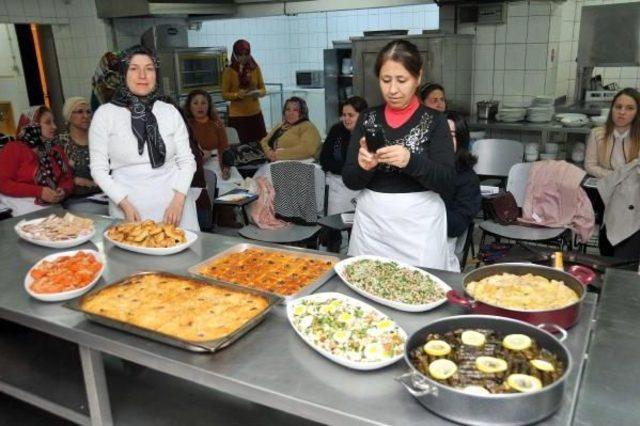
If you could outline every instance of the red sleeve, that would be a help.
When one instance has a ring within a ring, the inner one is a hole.
[[[0,192],[8,196],[17,197],[33,197],[37,198],[41,196],[42,188],[34,183],[27,183],[16,181],[18,171],[21,165],[30,160],[29,155],[28,148],[24,147],[18,142],[9,142],[5,147],[0,150]]]
[[[58,151],[60,154],[66,167],[66,173],[62,173],[58,181],[58,187],[64,189],[66,196],[70,195],[73,191],[74,185],[73,174],[73,170],[69,163],[68,158],[60,146],[56,146],[54,149]]]

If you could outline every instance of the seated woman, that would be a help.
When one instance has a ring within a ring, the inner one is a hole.
[[[261,145],[267,158],[272,162],[282,160],[300,160],[317,158],[321,144],[320,134],[314,124],[309,121],[307,104],[304,100],[298,97],[292,97],[287,99],[283,108],[283,119],[282,123],[273,128],[261,141]]]
[[[67,158],[62,149],[52,143],[56,128],[51,110],[45,106],[35,106],[30,108],[21,115],[16,133],[18,137],[16,141],[8,142],[0,151],[0,201],[12,209],[13,217],[22,215],[45,208],[49,205],[59,203],[73,191],[73,175]]]
[[[63,109],[63,115],[68,127],[66,131],[59,134],[57,138],[57,142],[65,153],[73,170],[74,180],[74,184],[73,195],[85,195],[99,192],[100,190],[93,180],[90,173],[89,160],[88,133],[91,122],[92,112],[88,101],[82,97],[72,97],[66,100]]]
[[[330,215],[354,210],[355,206],[352,204],[352,200],[358,195],[359,191],[352,191],[345,186],[342,180],[342,170],[345,161],[351,133],[355,126],[361,112],[367,109],[367,103],[363,98],[356,96],[349,98],[342,103],[341,108],[341,120],[331,128],[322,148],[320,156],[320,163],[324,171],[327,172],[327,184],[329,188],[328,213]]]
[[[223,154],[229,147],[224,124],[213,107],[211,97],[208,92],[201,90],[194,90],[189,93],[185,103],[185,110],[187,121],[195,139],[203,153],[205,162],[210,157],[213,150],[217,150],[217,154],[220,166],[220,176],[223,180],[227,180],[230,175],[230,164],[223,164]]]
[[[447,231],[449,251],[450,270],[459,270],[460,267],[457,256],[462,250],[469,226],[481,208],[481,200],[480,181],[473,168],[477,161],[476,157],[471,154],[469,150],[470,137],[467,123],[461,115],[454,112],[447,112],[448,123],[453,123],[453,129],[451,133],[454,147],[456,172],[455,188],[453,194],[444,200],[447,214]]]
[[[445,112],[447,107],[446,102],[446,97],[444,88],[440,84],[434,83],[427,83],[422,85],[419,92],[420,98],[423,104],[428,107],[441,112]]]

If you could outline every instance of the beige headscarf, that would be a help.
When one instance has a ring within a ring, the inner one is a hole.
[[[86,98],[82,97],[71,97],[65,100],[62,112],[63,113],[63,117],[66,123],[69,123],[72,113],[75,107],[79,104],[85,104],[90,105]]]

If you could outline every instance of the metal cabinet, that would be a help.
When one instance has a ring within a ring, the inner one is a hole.
[[[355,94],[361,96],[366,99],[370,106],[379,105],[383,102],[375,72],[375,64],[378,54],[386,44],[393,40],[404,38],[416,45],[422,55],[424,64],[422,82],[435,82],[443,85],[446,91],[449,109],[466,113],[470,112],[472,87],[473,45],[473,36],[469,35],[441,34],[424,34],[422,35],[357,37],[351,39],[353,44],[352,57],[354,68],[353,84]]]

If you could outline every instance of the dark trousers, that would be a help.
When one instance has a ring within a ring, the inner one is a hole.
[[[640,230],[631,236],[613,247],[613,252],[615,257],[623,259],[636,260],[640,260]]]

